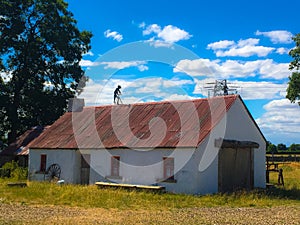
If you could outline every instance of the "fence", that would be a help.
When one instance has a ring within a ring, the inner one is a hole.
[[[266,156],[266,160],[270,162],[300,162],[300,154],[278,154],[270,155],[272,154],[267,154]]]

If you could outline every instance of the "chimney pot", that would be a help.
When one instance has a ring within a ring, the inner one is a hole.
[[[80,112],[84,109],[83,108],[85,105],[84,99],[78,98],[70,98],[68,102],[68,112]]]

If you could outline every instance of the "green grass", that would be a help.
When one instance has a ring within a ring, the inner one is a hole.
[[[298,162],[291,162],[286,164],[286,163],[279,165],[280,166],[278,167],[283,169],[283,174],[285,186],[283,189],[284,190],[300,190],[300,163]],[[277,182],[278,177],[278,173],[274,172],[271,172],[270,175],[270,182],[276,184]]]
[[[8,187],[9,180],[5,179],[0,180],[0,203],[12,204],[45,205],[55,205],[74,206],[90,208],[119,209],[133,209],[157,210],[189,208],[196,207],[213,207],[217,206],[242,207],[270,207],[282,205],[300,205],[300,163],[284,164],[284,168],[285,187],[280,186],[266,190],[254,190],[249,192],[243,191],[227,194],[219,194],[199,196],[165,193],[161,194],[141,191],[130,191],[118,189],[100,189],[94,185],[87,186],[75,185],[58,185],[46,182],[28,182],[28,186],[24,188],[18,187]],[[271,181],[277,182],[276,174],[271,174]]]

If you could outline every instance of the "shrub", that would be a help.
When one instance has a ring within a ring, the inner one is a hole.
[[[10,177],[10,170],[8,169],[0,168],[0,178]]]
[[[26,180],[28,175],[28,168],[20,167],[16,161],[10,161],[12,162],[8,162],[3,165],[0,171],[0,176],[2,177],[6,177],[10,178],[14,180]]]

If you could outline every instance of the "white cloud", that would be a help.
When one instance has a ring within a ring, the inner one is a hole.
[[[211,76],[216,74],[220,67],[218,63],[220,61],[211,61],[208,59],[199,59],[193,60],[185,59],[178,62],[173,70],[173,72],[182,72],[192,76]]]
[[[220,73],[222,73],[226,76],[238,77],[251,77],[256,75],[257,70],[261,67],[264,62],[263,60],[249,61],[240,61],[230,60],[226,60],[226,61],[222,63],[220,69]]]
[[[298,104],[292,104],[289,100],[285,99],[280,99],[278,100],[274,100],[265,105],[264,108],[266,111],[261,117],[256,120],[259,126],[263,131],[267,138],[270,137],[274,137],[282,143],[286,143],[290,144],[294,142],[299,142],[300,132],[299,128],[300,126],[300,118],[299,116],[300,112],[300,108]]]
[[[136,89],[136,93],[141,94],[154,94],[159,92],[159,87],[157,86],[154,90],[154,87],[144,86],[145,87],[141,87]]]
[[[192,37],[189,33],[183,30],[171,25],[167,25],[169,26],[166,26],[156,35],[160,38],[165,41],[169,43],[173,43],[177,42],[181,40],[187,40]]]
[[[291,49],[281,47],[279,48],[277,48],[276,53],[281,54],[279,55],[288,54],[290,50]]]
[[[262,57],[266,56],[272,52],[275,49],[271,47],[257,46],[243,46],[245,47],[237,48],[233,48],[226,51],[221,51],[223,50],[216,51],[216,56],[219,57],[233,56],[248,57],[255,55]]]
[[[146,25],[145,22],[143,22],[138,25],[139,28],[143,28],[144,29]]]
[[[105,65],[104,69],[123,69],[131,67],[136,67],[141,71],[149,70],[148,69],[148,67],[143,64],[147,64],[147,62],[145,61],[113,61],[111,62],[102,62],[99,64],[104,65]]]
[[[153,33],[157,34],[161,32],[161,27],[159,25],[155,24],[151,24],[150,26],[149,24],[145,30],[143,30],[143,35],[148,35],[152,33]],[[145,26],[145,23],[144,26],[142,28],[146,27]]]
[[[267,78],[280,79],[287,78],[290,74],[287,63],[276,63],[271,59],[251,61],[242,61],[228,60],[224,61],[216,60],[202,59],[190,60],[186,59],[178,62],[172,72],[182,72],[192,76],[208,76],[217,78],[242,77],[253,77],[257,75],[263,78]]]
[[[163,86],[167,88],[173,87],[180,86],[188,84],[192,84],[195,83],[191,80],[174,80],[170,79],[172,80],[163,80]]]
[[[86,85],[83,92],[81,93],[80,98],[84,98],[85,99],[85,103],[87,106],[96,105],[104,105],[113,104],[113,93],[115,89],[118,85],[121,85],[123,89],[125,86],[130,86],[131,82],[128,82],[123,80],[117,79],[103,80],[99,81],[95,81],[91,79],[90,78]]]
[[[208,44],[207,48],[213,50],[217,57],[233,56],[248,57],[255,55],[259,56],[260,57],[266,56],[276,49],[275,48],[269,47],[259,46],[259,39],[249,38],[250,39],[240,40],[237,42],[225,40]]]
[[[109,29],[104,32],[104,36],[107,38],[112,38],[112,39],[117,41],[120,42],[123,40],[123,36],[119,33],[116,31],[112,31]]]
[[[164,100],[176,100],[185,99],[189,98],[187,93],[181,88],[182,85],[187,84],[192,84],[192,80],[167,80],[160,77],[154,77],[152,78],[144,78],[133,80],[128,81],[119,79],[113,79],[97,81],[97,82],[91,79],[88,82],[83,92],[80,97],[85,99],[86,105],[105,105],[113,103],[113,91],[118,85],[122,85],[122,99],[125,104],[129,104],[139,102],[148,102],[156,98]]]
[[[237,44],[238,47],[253,46],[257,45],[258,43],[259,45],[259,39],[250,38],[243,40],[244,39],[240,40],[239,41]]]
[[[262,35],[271,39],[272,43],[276,44],[281,43],[287,44],[292,42],[292,40],[293,34],[291,32],[283,30],[278,30],[274,31],[264,32],[256,31],[255,35]]]
[[[271,82],[262,81],[262,82],[249,81],[245,81],[231,80],[228,84],[229,90],[230,88],[229,93],[236,93],[241,95],[243,99],[247,100],[264,99],[270,99],[279,98],[283,96],[281,95],[285,95],[286,87],[287,89],[287,84],[278,84]],[[195,84],[196,82],[195,88],[193,94],[201,94],[208,97],[208,93],[209,87],[213,88],[215,80],[210,78],[206,79],[205,79],[199,80],[200,79],[195,79]]]
[[[224,49],[229,48],[229,47],[234,45],[236,43],[233,41],[223,40],[221,41],[220,41],[208,44],[207,48],[210,49],[214,50],[219,49]]]
[[[94,56],[94,53],[91,51],[86,52],[88,53],[83,54],[83,56]]]
[[[260,73],[262,78],[267,78],[280,79],[284,79],[288,77],[291,73],[292,72],[288,69],[289,67],[289,63],[275,63],[272,59],[268,59],[263,61],[264,62],[259,69],[259,73]]]
[[[85,98],[86,105],[105,105],[113,103],[113,92],[117,85],[122,85],[122,99],[125,104],[130,104],[138,102],[153,101],[157,101],[156,98],[159,98],[163,100],[176,100],[189,99],[193,98],[183,91],[180,91],[180,84],[193,82],[188,80],[168,80],[159,77],[155,78],[145,78],[136,80],[128,81],[117,79],[113,79],[97,82],[90,79],[84,91],[80,97]],[[287,99],[280,99],[278,100],[273,100],[264,106],[265,112],[261,117],[256,120],[266,137],[275,137],[276,133],[279,138],[277,138],[278,141],[281,137],[283,143],[293,142],[291,138],[295,136],[294,140],[300,136],[300,117],[298,116],[300,112],[300,107],[296,104],[291,104]],[[273,97],[278,97],[278,92],[286,88],[286,84],[277,84],[270,82],[249,82],[233,81],[229,85],[241,86],[241,94],[244,99],[270,99]],[[204,93],[204,89],[200,89],[205,83],[213,80],[214,79],[199,80],[195,79],[197,89],[195,89],[194,94]],[[178,87],[174,92],[170,92],[172,87]]]
[[[263,99],[270,99],[279,98],[283,96],[286,91],[287,85],[285,84],[278,84],[271,82],[264,81],[258,82],[248,82],[236,81],[232,81],[232,83],[238,87],[238,92],[243,98],[244,99],[250,100]]]
[[[173,94],[169,96],[164,99],[164,100],[168,101],[179,100],[190,100],[195,98],[188,96],[190,95],[181,95],[177,94]]]
[[[152,46],[153,46],[157,48],[160,47],[166,47],[168,48],[172,47],[173,44],[171,43],[166,42],[161,40],[157,40],[153,37],[148,40],[144,42],[151,44],[149,45]]]
[[[299,108],[298,104],[291,103],[288,99],[282,99],[278,100],[274,100],[265,105],[264,108],[267,111],[274,111],[275,113],[280,111],[285,110],[290,112],[296,110],[297,114],[296,116],[298,116],[300,112],[300,106]],[[300,119],[299,116],[297,120],[300,122]],[[275,109],[277,110],[274,110]]]
[[[134,96],[138,96],[140,97],[140,101],[144,102],[147,101],[147,102],[151,101],[155,98],[162,100],[160,101],[175,100],[191,99],[193,97],[190,97],[188,93],[182,88],[182,85],[187,84],[193,84],[193,81],[189,80],[167,80],[160,77],[155,77],[157,78],[148,78],[138,79],[134,84],[133,83],[131,88],[134,88],[134,92],[133,94]]]
[[[232,46],[236,45],[237,44],[233,41],[226,40],[222,40],[220,41],[211,43],[207,45],[207,49],[211,49],[215,51],[216,50],[222,49],[226,49]]]
[[[80,66],[87,67],[92,67],[100,65],[100,63],[99,62],[95,62],[88,60],[86,60],[82,59],[79,64]]]
[[[169,80],[158,77],[154,77],[152,78],[143,78],[129,81],[118,79],[112,79],[96,82],[90,79],[80,97],[85,98],[86,105],[97,105],[112,104],[113,100],[113,91],[118,85],[122,85],[122,98],[125,104],[143,101],[141,102],[148,101],[154,97],[164,100],[178,100],[192,98],[182,87],[182,85],[189,84],[195,84],[195,88],[193,94],[207,96],[208,93],[206,88],[210,82],[214,82],[214,79],[206,79],[200,80],[195,78],[194,80]],[[280,98],[285,95],[287,84],[278,84],[270,82],[245,82],[233,80],[228,83],[229,88],[235,88],[244,100],[269,99]],[[273,108],[275,103],[277,108],[279,103],[275,101],[265,106],[265,110],[267,111]],[[286,100],[283,105],[281,104],[282,109],[285,110],[286,106],[294,108],[294,105],[290,104],[286,104]],[[283,110],[279,109],[277,110],[281,111]]]
[[[144,29],[143,34],[144,36],[149,35],[155,35],[149,39],[148,42],[152,43],[155,47],[169,47],[173,44],[179,41],[183,40],[187,40],[191,38],[193,36],[184,30],[172,25],[168,25],[162,28],[162,27],[157,24],[152,24],[147,26],[147,28],[145,24],[143,24],[139,27]]]
[[[163,83],[163,78],[159,77],[156,77],[152,78],[144,78],[138,79],[136,80],[134,85],[133,86],[135,90],[135,93],[140,94],[148,94],[152,93],[153,95],[157,95],[162,92],[161,91]]]
[[[142,72],[147,70],[150,68],[148,66],[142,65],[138,65],[139,72],[140,71]]]

